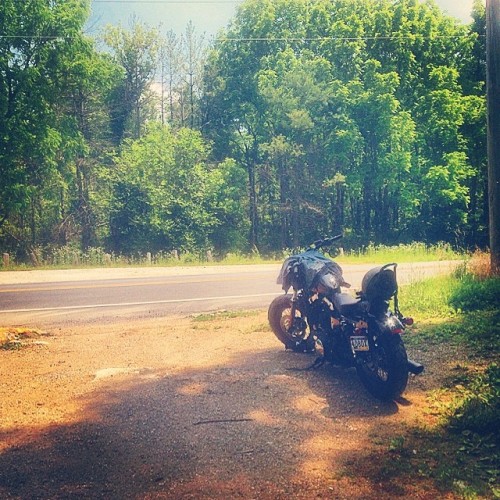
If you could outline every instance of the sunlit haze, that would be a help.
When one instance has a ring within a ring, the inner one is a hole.
[[[97,33],[101,27],[107,24],[119,24],[126,26],[134,16],[151,26],[161,26],[162,30],[167,31],[172,30],[177,33],[183,32],[188,22],[192,21],[197,31],[210,37],[216,35],[219,30],[227,25],[236,12],[237,6],[243,2],[239,0],[187,0],[183,1],[175,0],[105,0],[92,0],[92,16],[87,26],[87,30],[92,34]],[[472,8],[473,0],[436,0],[437,4],[447,13],[465,22],[469,22]]]

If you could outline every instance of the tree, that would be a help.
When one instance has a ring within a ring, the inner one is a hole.
[[[199,132],[188,129],[181,129],[175,132],[168,126],[152,125],[140,139],[125,141],[120,155],[116,160],[114,189],[110,207],[110,229],[111,243],[114,250],[127,253],[178,249],[186,251],[195,251],[215,247],[230,246],[239,241],[238,228],[242,227],[240,202],[242,195],[242,173],[233,162],[223,162],[220,166],[210,167],[207,162],[209,151]]]
[[[186,81],[185,80],[187,99],[187,113],[182,113],[183,118],[182,124],[196,129],[199,126],[198,105],[202,76],[202,70],[205,58],[204,55],[205,49],[203,36],[197,36],[193,23],[189,22],[186,28],[185,34],[182,40],[184,48],[185,67]]]
[[[80,0],[31,0],[24,2],[6,0],[0,4],[0,116],[0,158],[1,172],[0,195],[0,237],[4,246],[31,253],[36,262],[34,250],[39,241],[40,221],[45,217],[44,210],[58,194],[57,186],[64,184],[65,173],[58,170],[60,155],[73,155],[72,147],[75,143],[68,145],[62,141],[65,133],[56,112],[58,102],[64,93],[64,75],[74,70],[69,56],[82,41],[81,29],[89,11],[89,2]]]
[[[200,128],[200,108],[201,90],[203,78],[203,70],[206,54],[205,37],[197,35],[194,25],[190,22],[187,26],[184,34],[179,38],[172,31],[168,32],[165,38],[161,41],[160,56],[161,82],[161,115],[162,123],[166,123],[166,109],[168,109],[168,121],[170,125],[178,128],[187,126],[191,128]]]
[[[72,243],[85,247],[107,243],[116,251],[133,252],[178,248],[189,250],[240,248],[268,250],[303,245],[322,234],[345,230],[346,244],[391,243],[420,239],[430,243],[440,240],[473,246],[486,243],[488,216],[486,143],[485,54],[486,12],[479,0],[475,0],[472,25],[467,26],[441,13],[435,3],[408,0],[246,0],[206,57],[204,42],[191,23],[181,39],[171,33],[162,41],[157,31],[134,21],[129,30],[109,26],[104,35],[111,52],[98,53],[93,43],[81,34],[90,3],[83,0],[4,0],[0,9],[0,245],[34,255],[40,245]],[[489,210],[499,205],[494,181]],[[491,132],[496,114],[494,97],[489,116]],[[160,74],[161,90],[152,80]]]
[[[471,208],[481,208],[481,107],[478,81],[471,80],[476,37],[468,27],[441,13],[435,4],[415,1],[328,0],[258,1],[245,2],[227,32],[220,36],[208,60],[204,101],[204,130],[212,141],[218,158],[229,153],[247,167],[252,242],[276,244],[276,234],[281,234],[281,245],[286,241],[284,231],[293,234],[291,242],[306,243],[311,225],[322,231],[342,225],[359,240],[389,243],[420,238],[430,242],[444,239],[460,245],[471,239],[472,225],[478,216]],[[300,185],[300,196],[293,194],[293,185]],[[434,183],[429,191],[424,180]],[[453,192],[443,199],[443,190]],[[449,180],[446,186],[441,182],[444,176]],[[311,70],[317,64],[321,71]],[[276,203],[285,210],[276,210]],[[445,211],[440,204],[447,202]]]
[[[313,202],[314,194],[320,187],[325,174],[324,155],[318,153],[316,149],[319,134],[323,131],[323,120],[330,97],[330,89],[324,76],[328,74],[328,62],[318,57],[309,59],[307,53],[298,58],[290,48],[274,56],[270,56],[263,61],[264,68],[258,74],[258,91],[266,108],[264,129],[270,142],[263,143],[261,148],[264,154],[264,161],[269,163],[268,172],[273,172],[279,199],[268,198],[267,203],[271,211],[274,205],[279,207],[277,214],[280,230],[275,232],[273,226],[269,227],[269,236],[276,233],[281,234],[281,247],[299,246],[300,232],[304,231],[305,221],[312,218],[317,225],[325,226],[326,213],[318,202]],[[260,190],[264,196],[265,186]]]
[[[111,148],[110,112],[106,105],[113,87],[120,74],[120,68],[112,62],[108,55],[98,53],[90,40],[82,40],[68,57],[72,71],[64,75],[64,86],[65,92],[57,107],[62,130],[66,133],[65,142],[74,146],[73,156],[63,156],[59,161],[61,168],[74,169],[74,178],[65,190],[70,192],[75,200],[73,208],[65,214],[59,226],[59,232],[63,239],[62,243],[68,242],[68,228],[73,228],[71,222],[76,223],[81,237],[81,245],[83,249],[97,244],[97,233],[99,228],[103,226],[102,215],[98,211],[93,199],[94,192],[104,189],[102,185],[97,186],[96,177],[96,164],[104,163],[103,159]]]
[[[167,119],[171,126],[180,122],[178,109],[180,100],[179,94],[182,80],[182,54],[180,45],[180,41],[173,31],[169,31],[162,40],[159,53],[160,59],[161,95],[161,123],[166,125]]]
[[[486,18],[484,0],[475,0],[473,4],[471,31],[471,38],[473,42],[471,56],[460,75],[461,84],[467,94],[464,103],[464,123],[460,129],[467,146],[467,156],[473,169],[469,182],[470,201],[469,210],[469,233],[467,241],[468,246],[484,248],[488,246],[488,184],[486,115]]]
[[[112,125],[116,143],[120,143],[124,137],[140,138],[142,127],[148,117],[152,95],[150,87],[157,68],[158,56],[160,41],[158,32],[137,21],[133,20],[130,30],[126,30],[120,26],[107,26],[104,35],[104,40],[113,51],[115,60],[123,69],[123,76],[120,82],[116,87],[111,101],[112,111]]]
[[[242,4],[238,15],[227,33],[222,34],[214,49],[209,55],[204,78],[202,109],[202,129],[207,138],[213,141],[215,159],[222,160],[228,156],[235,158],[246,169],[248,178],[248,216],[250,221],[249,240],[249,248],[256,249],[259,245],[259,236],[260,228],[257,185],[257,170],[261,160],[259,149],[263,128],[264,110],[258,91],[255,76],[261,68],[261,57],[274,53],[275,45],[259,40],[241,43],[239,39],[266,37],[270,32],[277,11],[286,19],[290,14],[292,20],[296,11],[295,6],[283,1],[275,2],[269,0],[261,1],[254,0]],[[289,23],[282,23],[286,29],[290,29]]]

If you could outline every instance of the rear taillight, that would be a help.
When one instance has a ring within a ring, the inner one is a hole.
[[[388,326],[391,333],[396,334],[402,334],[404,331],[404,327],[402,321],[401,321],[397,318],[398,317],[392,316],[387,319],[387,326]]]

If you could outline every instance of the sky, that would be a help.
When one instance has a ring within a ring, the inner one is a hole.
[[[92,0],[92,14],[87,26],[87,31],[92,34],[96,34],[105,24],[120,24],[127,28],[134,14],[141,21],[152,27],[161,26],[161,31],[165,32],[172,30],[178,34],[184,32],[188,22],[192,21],[198,34],[205,33],[208,38],[215,36],[219,30],[227,25],[236,12],[237,5],[242,3],[242,0]],[[442,10],[464,22],[471,22],[470,16],[473,0],[435,0]]]

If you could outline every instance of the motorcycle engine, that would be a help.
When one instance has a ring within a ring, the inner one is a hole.
[[[315,351],[319,356],[323,357],[327,360],[332,360],[333,344],[333,340],[332,336],[330,332],[326,331],[320,326],[313,329],[313,335],[314,341]]]

